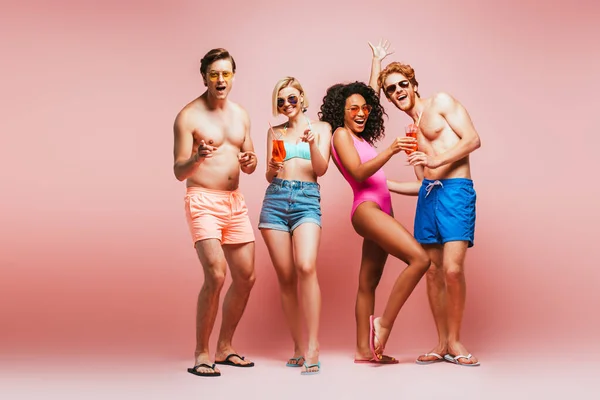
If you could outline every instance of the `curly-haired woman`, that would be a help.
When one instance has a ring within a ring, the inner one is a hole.
[[[387,180],[382,168],[397,152],[413,150],[415,138],[399,137],[386,149],[378,154],[372,145],[384,137],[383,109],[374,90],[361,81],[348,84],[337,84],[327,89],[318,117],[331,125],[333,132],[331,153],[335,164],[353,189],[354,199],[351,214],[351,222],[356,232],[364,238],[355,313],[357,326],[357,345],[354,362],[397,363],[394,358],[382,354],[399,311],[430,265],[430,261],[425,251],[408,231],[393,217],[390,190],[400,194],[417,195],[421,184],[419,181],[409,182],[395,182]],[[398,258],[407,264],[396,280],[382,316],[374,319],[375,290],[379,283],[388,254]]]

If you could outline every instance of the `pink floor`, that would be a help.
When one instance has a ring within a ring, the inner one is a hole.
[[[189,360],[110,360],[99,358],[45,359],[0,359],[0,399],[238,399],[372,399],[376,397],[399,399],[568,399],[593,398],[596,391],[592,379],[600,377],[600,370],[593,360],[596,356],[581,359],[575,354],[565,357],[546,354],[478,354],[482,365],[475,368],[467,368],[445,363],[423,366],[413,364],[413,354],[398,354],[401,364],[384,366],[360,365],[354,364],[350,354],[322,352],[322,373],[314,376],[300,376],[300,369],[284,367],[284,360],[257,356],[252,358],[257,364],[254,368],[246,369],[221,366],[222,376],[217,378],[200,378],[187,373],[185,369],[191,365]]]

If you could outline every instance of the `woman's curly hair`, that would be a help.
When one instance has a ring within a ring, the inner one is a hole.
[[[371,113],[369,115],[364,130],[359,136],[372,145],[377,141],[383,139],[384,135],[384,125],[383,116],[387,115],[382,105],[380,104],[379,97],[373,89],[362,82],[357,81],[349,84],[336,84],[328,88],[326,94],[323,99],[323,103],[318,114],[320,120],[330,124],[334,133],[337,128],[344,126],[344,120],[346,99],[354,94],[358,94],[365,98],[366,103],[372,107]]]

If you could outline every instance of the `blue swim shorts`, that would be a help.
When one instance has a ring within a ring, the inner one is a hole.
[[[309,222],[314,223],[321,227],[321,225],[320,188],[318,183],[293,180],[286,180],[274,178],[270,185],[267,187],[260,215],[258,229],[271,229],[292,232],[301,224]]]
[[[424,179],[419,192],[414,227],[414,237],[420,244],[442,244],[452,241],[467,241],[470,248],[474,245],[474,237],[476,214],[476,193],[471,179],[463,178],[452,178],[450,179],[432,180]]]

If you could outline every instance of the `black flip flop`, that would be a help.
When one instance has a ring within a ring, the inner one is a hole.
[[[188,372],[195,375],[205,377],[217,377],[221,376],[221,373],[214,370],[215,368],[215,363],[211,366],[207,364],[202,363],[197,365],[192,368],[188,368],[187,371]],[[212,373],[200,372],[196,371],[198,367],[202,367],[212,369],[213,371]]]
[[[251,362],[247,364],[237,364],[230,360],[233,357],[237,357],[244,361],[245,357],[239,356],[238,354],[232,353],[227,356],[225,360],[221,361],[215,361],[216,364],[232,366],[237,367],[253,367],[255,362]]]

